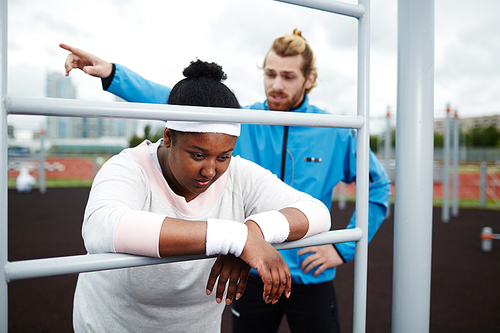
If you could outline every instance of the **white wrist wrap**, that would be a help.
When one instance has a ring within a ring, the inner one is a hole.
[[[206,255],[209,256],[219,254],[232,254],[239,258],[245,246],[248,234],[248,229],[246,225],[242,223],[230,220],[226,220],[211,218],[207,219],[206,246]]]
[[[264,239],[269,243],[281,243],[285,241],[290,233],[290,229],[288,221],[284,215],[278,211],[268,211],[266,212],[260,213],[252,215],[246,218],[245,221],[252,220],[258,224],[264,236]]]

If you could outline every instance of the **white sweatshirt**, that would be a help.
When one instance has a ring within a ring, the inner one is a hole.
[[[88,253],[123,252],[154,256],[158,254],[158,241],[160,224],[166,216],[195,221],[205,221],[210,217],[244,222],[246,216],[264,211],[278,210],[300,201],[312,201],[320,203],[323,217],[330,221],[328,208],[317,200],[284,184],[270,172],[251,162],[237,157],[232,157],[228,171],[203,193],[188,203],[170,189],[148,148],[149,142],[145,142],[138,147],[124,150],[104,164],[94,180],[85,212],[82,234]],[[80,274],[75,293],[73,318],[74,332],[220,332],[221,317],[225,305],[215,303],[215,297],[206,295],[206,282],[215,259],[201,260]],[[322,231],[330,229],[326,224]]]

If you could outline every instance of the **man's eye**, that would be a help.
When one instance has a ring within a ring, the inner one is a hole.
[[[229,156],[220,156],[219,159],[221,161],[225,161],[229,159],[231,157]]]

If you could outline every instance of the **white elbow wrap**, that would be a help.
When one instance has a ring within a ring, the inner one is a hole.
[[[329,230],[331,226],[331,220],[330,213],[328,209],[321,201],[317,200],[309,200],[307,201],[301,201],[288,206],[287,207],[295,208],[299,210],[307,217],[309,224],[308,230],[304,238],[309,236],[323,232]]]
[[[230,220],[226,220],[211,218],[207,219],[206,246],[206,255],[209,256],[219,254],[232,254],[239,258],[245,246],[248,234],[248,229],[246,225],[242,223]]]
[[[245,221],[252,220],[258,224],[264,236],[264,239],[269,243],[282,243],[287,239],[290,232],[290,227],[288,221],[284,215],[278,211],[268,211],[266,212],[260,213],[252,215],[246,218]]]

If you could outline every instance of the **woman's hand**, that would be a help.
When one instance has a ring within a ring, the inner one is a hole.
[[[240,257],[243,260],[250,266],[256,269],[260,275],[264,284],[263,298],[266,303],[276,303],[283,293],[288,298],[291,292],[291,275],[287,265],[279,252],[275,248],[253,232],[249,232],[246,244]]]
[[[242,295],[246,286],[250,270],[250,266],[242,260],[230,254],[227,255],[219,255],[211,270],[207,284],[207,295],[211,294],[217,278],[218,280],[215,297],[217,303],[221,303],[224,292],[227,282],[230,282],[228,284],[226,298],[226,304],[231,304],[235,295],[236,290],[236,300],[238,300]]]

